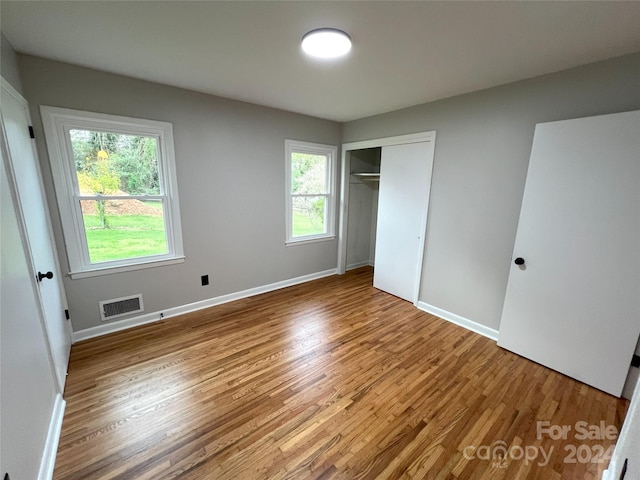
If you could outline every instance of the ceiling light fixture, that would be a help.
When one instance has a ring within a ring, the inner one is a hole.
[[[343,31],[332,28],[321,28],[310,31],[302,37],[302,48],[304,52],[311,56],[319,58],[328,59],[339,57],[345,55],[350,51],[352,43],[349,35]]]

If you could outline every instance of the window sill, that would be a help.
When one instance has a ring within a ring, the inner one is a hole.
[[[334,235],[329,235],[329,236],[302,238],[298,240],[289,240],[284,243],[288,247],[307,244],[333,240],[337,237]]]
[[[86,270],[78,271],[69,273],[70,279],[78,279],[105,275],[150,268],[170,265],[175,264],[184,263],[186,257],[182,256],[161,260],[155,260],[132,264],[118,266],[98,267]]]

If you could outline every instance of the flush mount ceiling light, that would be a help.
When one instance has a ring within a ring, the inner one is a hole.
[[[304,52],[311,56],[326,59],[336,58],[346,54],[351,50],[351,39],[348,34],[340,30],[332,28],[321,28],[310,31],[302,37],[302,48]]]

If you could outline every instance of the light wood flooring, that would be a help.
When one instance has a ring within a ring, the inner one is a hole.
[[[576,421],[591,425],[612,425],[620,429],[627,403],[501,349],[495,342],[420,311],[411,304],[372,288],[372,269],[366,268],[338,275],[83,342],[73,346],[65,395],[67,403],[55,470],[55,479],[339,479],[408,478],[451,479],[596,479],[608,463],[598,455],[615,442],[607,439],[577,440]],[[537,421],[571,428],[565,439],[553,440],[547,432],[538,436]]]

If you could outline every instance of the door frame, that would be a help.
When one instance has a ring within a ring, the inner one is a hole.
[[[3,122],[0,122],[0,138],[9,185],[16,204],[16,213],[18,217],[19,231],[27,256],[27,263],[32,272],[37,271],[27,232],[25,217],[17,184],[13,164],[14,160],[11,154]],[[31,140],[31,147],[37,163],[38,181],[42,194],[45,198],[44,207],[47,220],[47,233],[53,248],[54,266],[56,270],[53,275],[57,280],[62,298],[63,307],[68,310],[68,302],[64,285],[62,279],[59,258],[51,223],[51,216],[46,197],[39,158],[35,144],[35,140]],[[41,293],[34,274],[32,278],[32,283],[36,292],[37,304],[41,323],[47,339],[47,349],[53,376],[56,380],[57,389],[60,394],[64,393],[65,378],[61,378],[56,367],[51,345],[51,332],[47,322]],[[0,74],[0,87],[13,97],[26,109],[30,124],[32,121],[28,101],[7,81]],[[72,345],[73,343],[73,336],[70,322],[68,319],[65,323],[65,331]]]
[[[339,217],[338,240],[337,273],[344,274],[346,270],[347,237],[349,201],[350,157],[351,151],[356,150],[425,142],[431,142],[433,146],[430,163],[428,183],[430,188],[432,179],[435,153],[436,130],[428,131],[404,135],[378,138],[369,140],[350,142],[342,144],[341,167],[340,206]],[[430,195],[431,190],[429,188],[429,195],[421,225],[420,249],[418,254],[419,264],[415,298],[413,303],[417,306],[422,275],[422,270],[426,240]]]

